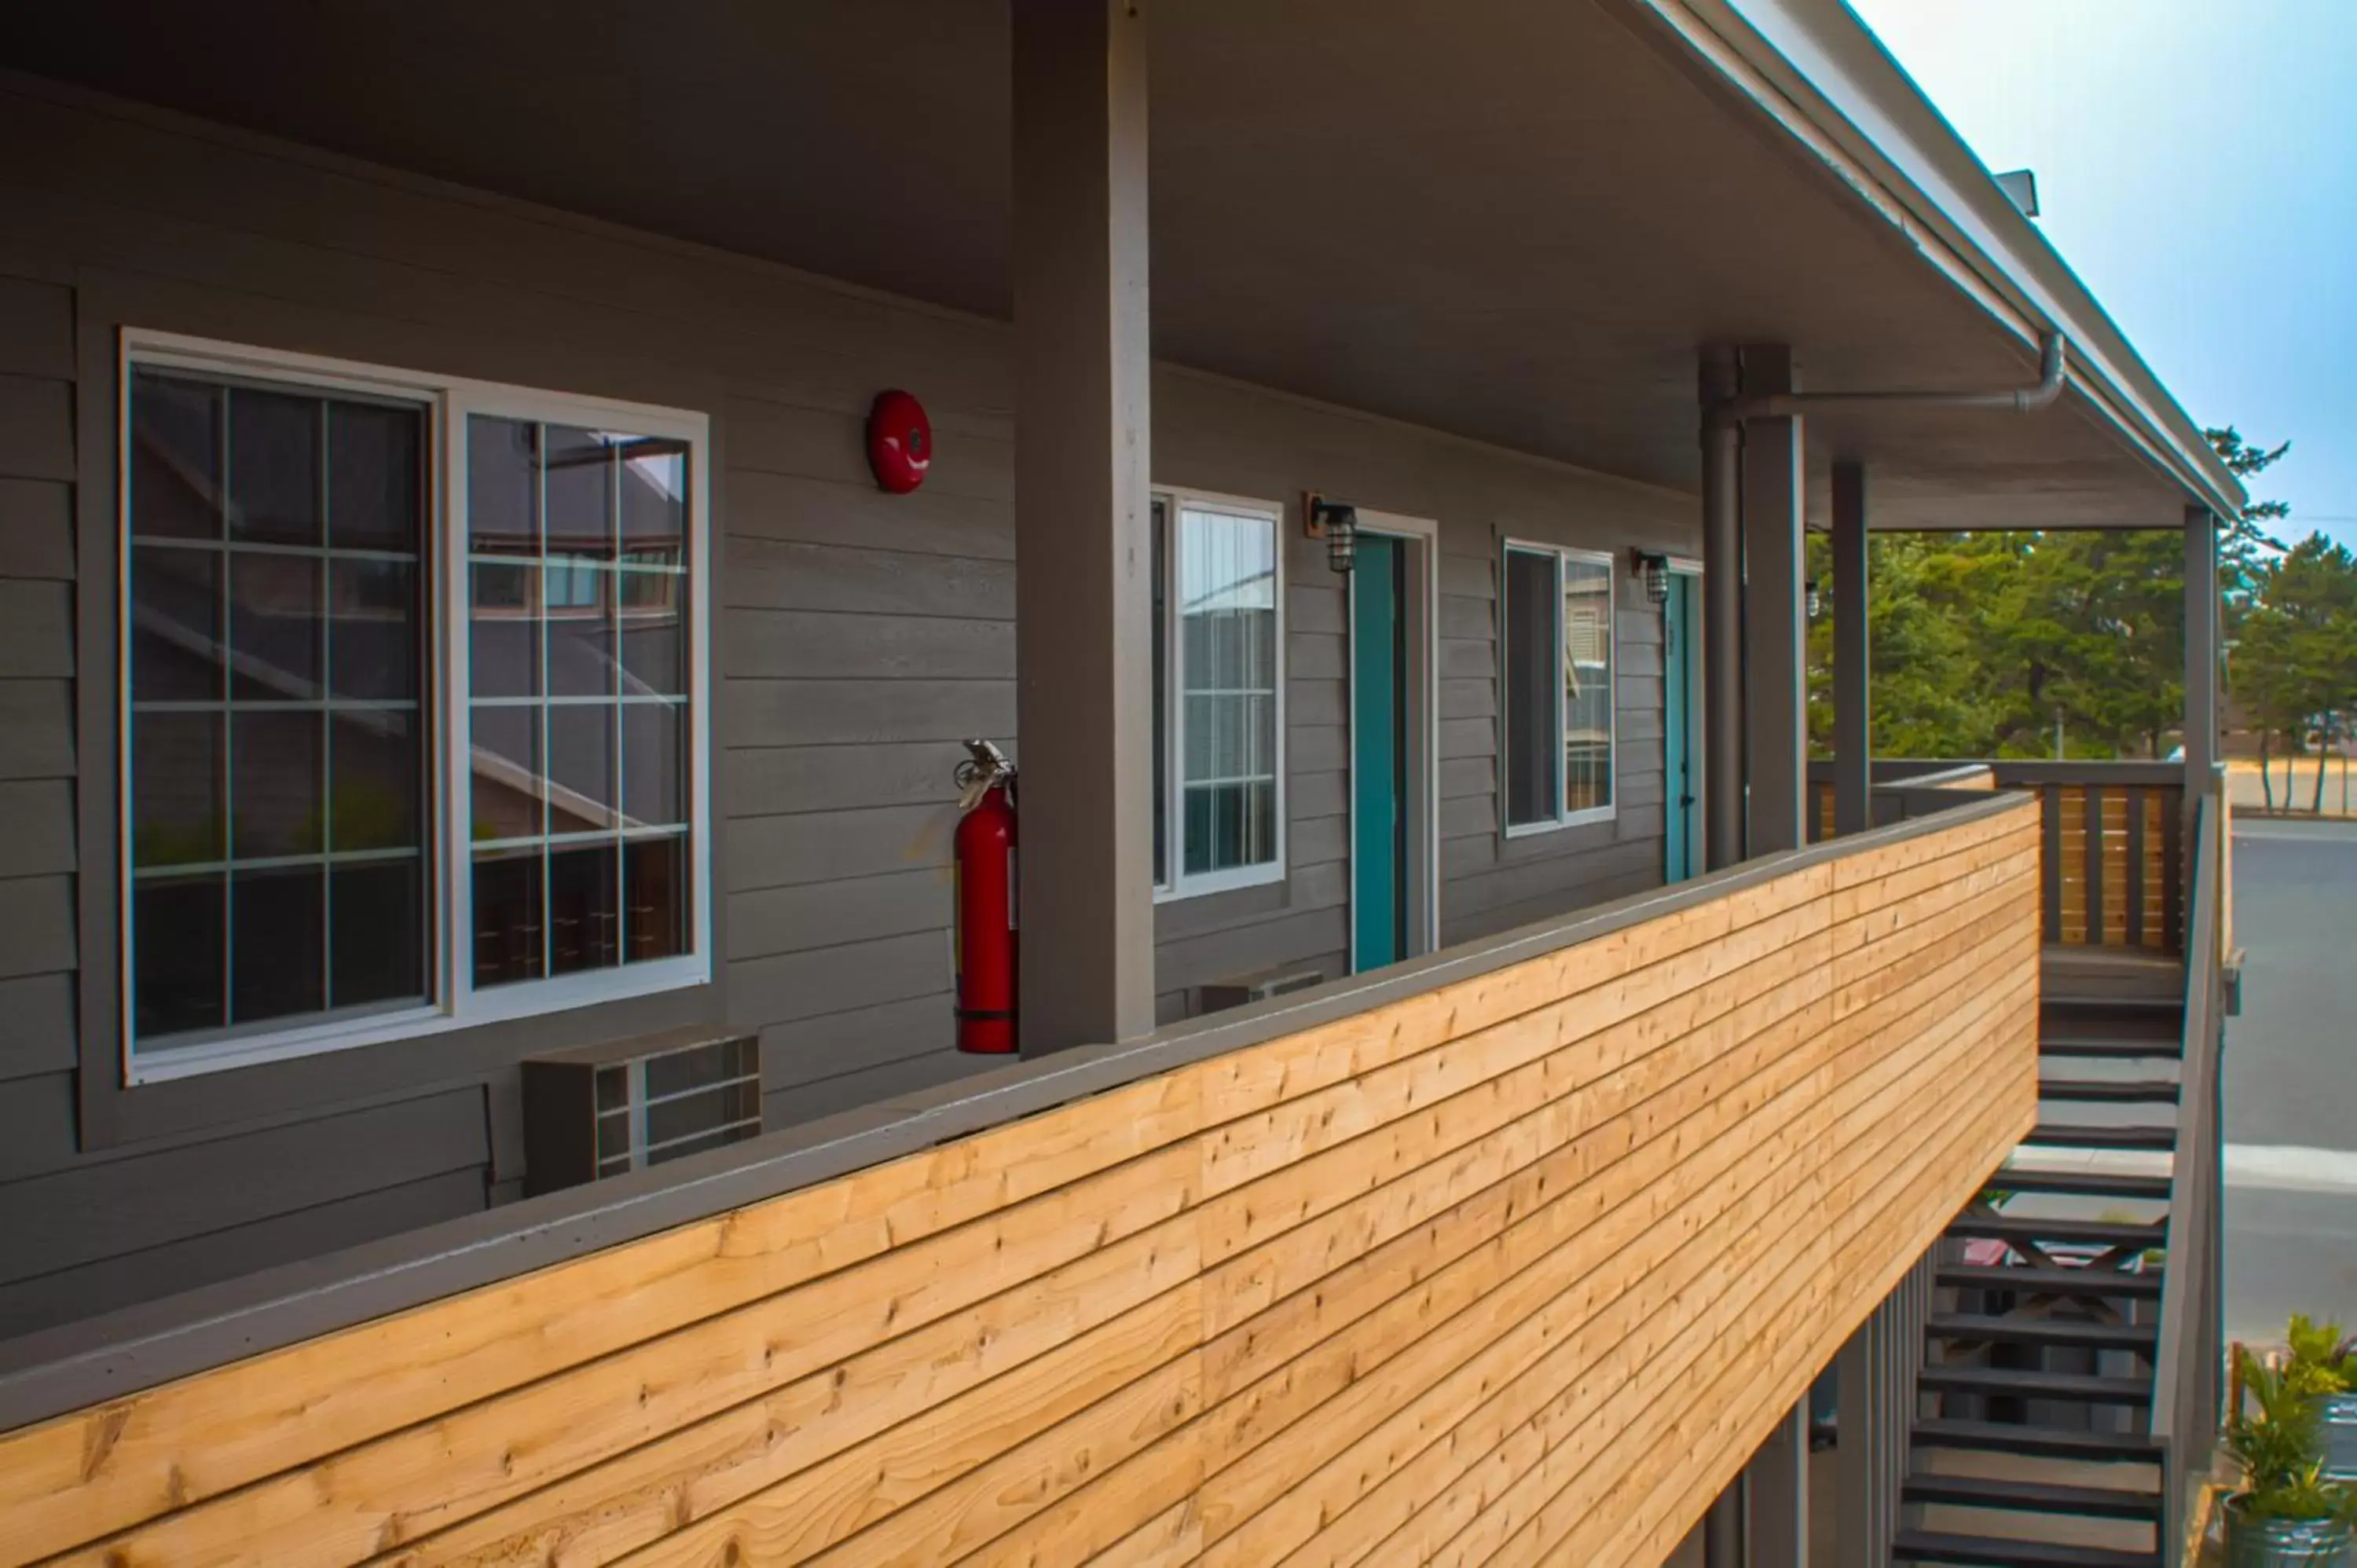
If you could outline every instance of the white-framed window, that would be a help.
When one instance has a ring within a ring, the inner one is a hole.
[[[132,1083],[425,1033],[709,982],[708,420],[700,414],[128,330],[120,362],[122,930],[125,1079]]]
[[[1285,876],[1284,638],[1281,505],[1195,492],[1157,489],[1152,498],[1155,725],[1154,850],[1157,897],[1174,898],[1279,881]]]
[[[1593,552],[1508,541],[1501,569],[1500,638],[1501,670],[1501,773],[1504,831],[1509,836],[1612,818],[1615,812],[1614,777],[1616,721],[1613,556]]]

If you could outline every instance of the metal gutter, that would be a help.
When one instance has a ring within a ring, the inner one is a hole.
[[[1749,101],[1902,236],[1921,255],[2029,348],[2052,330],[2069,338],[2074,352],[2070,381],[2117,433],[2208,508],[2223,515],[2239,514],[2248,497],[2186,413],[2043,234],[2016,209],[1984,165],[1843,0],[1743,0],[1739,12],[1730,0],[1622,0],[1672,36],[1689,55]]]
[[[0,1342],[0,1433],[98,1403],[802,1189],[1154,1076],[1501,970],[1815,866],[2004,812],[2037,809],[2029,795],[1993,793],[1938,814],[1780,854],[1353,977],[1172,1026],[1135,1043],[1081,1047],[724,1148]]]
[[[1708,420],[1718,424],[1738,424],[1751,419],[1806,414],[1813,410],[1901,406],[2007,412],[2025,414],[2050,407],[2061,394],[2067,381],[2066,345],[2061,334],[2049,331],[2041,339],[2040,378],[2032,384],[1985,390],[1877,390],[1767,393],[1730,398],[1710,405]]]

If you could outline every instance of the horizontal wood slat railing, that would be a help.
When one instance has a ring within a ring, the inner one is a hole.
[[[1660,1562],[2035,1120],[2040,819],[2025,800],[1896,830],[1651,918],[774,1198],[0,1435],[0,1561],[115,1565],[394,1564],[1081,1563],[1627,1563]]]
[[[2177,764],[2101,761],[1886,762],[1877,761],[1874,796],[1877,823],[1907,820],[1967,799],[1968,779],[1975,770],[1989,781],[1977,787],[2029,790],[2039,796],[2044,819],[2045,888],[2041,908],[2044,940],[2051,945],[2125,947],[2173,955],[2183,950],[2185,865],[2183,768]],[[1811,764],[1811,830],[1813,842],[1834,837],[1834,792],[1829,764]]]

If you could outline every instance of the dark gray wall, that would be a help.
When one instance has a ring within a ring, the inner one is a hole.
[[[966,734],[1010,735],[1014,717],[1012,425],[1004,327],[844,289],[781,269],[21,81],[0,79],[0,146],[40,149],[0,166],[0,1335],[358,1241],[514,1197],[523,1174],[515,1059],[528,1050],[717,1020],[759,1029],[772,1125],[905,1093],[969,1070],[949,1048],[951,771]],[[718,983],[693,992],[128,1090],[119,1086],[114,836],[115,355],[124,325],[710,411],[716,441]],[[1491,797],[1496,667],[1490,606],[1504,534],[1613,548],[1690,546],[1690,504],[1670,495],[1208,377],[1164,370],[1156,378],[1156,473],[1165,482],[1292,502],[1306,487],[1441,523],[1443,938],[1456,940],[1652,884],[1660,869],[1659,632],[1647,613],[1621,616],[1621,814],[1612,824],[1501,842]],[[1318,546],[1288,529],[1290,875],[1282,885],[1163,905],[1157,915],[1163,1013],[1184,1013],[1202,983],[1298,960],[1341,970],[1347,910],[1342,595]],[[917,496],[888,499],[866,480],[860,423],[875,390],[899,384],[925,398],[938,435],[933,473]]]

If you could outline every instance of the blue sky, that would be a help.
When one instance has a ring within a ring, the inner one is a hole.
[[[2317,529],[2357,546],[2357,0],[1849,0],[1857,11],[1993,170],[2031,167],[2038,177],[2044,231],[2199,424],[2235,424],[2250,440],[2292,441],[2292,453],[2254,485],[2254,495],[2292,503],[2291,535]]]

